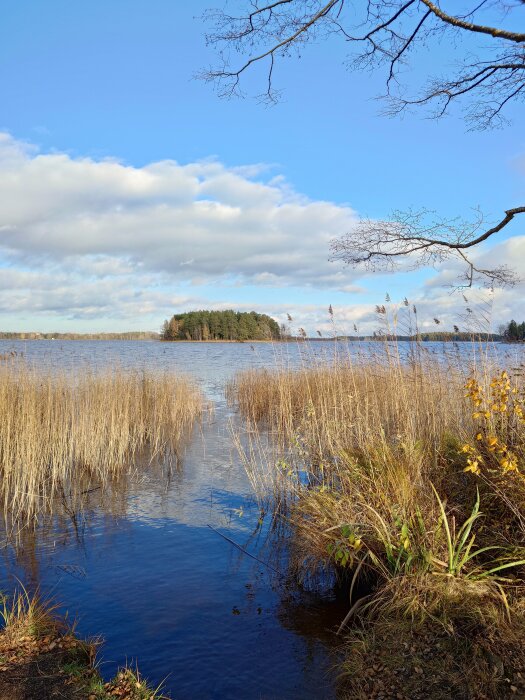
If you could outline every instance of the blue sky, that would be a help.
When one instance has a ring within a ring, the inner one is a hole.
[[[328,240],[361,216],[384,219],[394,208],[435,208],[445,215],[466,215],[479,205],[490,218],[498,219],[504,209],[522,204],[525,192],[525,134],[522,110],[512,109],[513,126],[490,132],[468,132],[458,112],[436,123],[419,114],[392,119],[379,116],[383,74],[349,73],[343,65],[348,47],[336,40],[306,47],[299,59],[285,59],[277,66],[276,81],[285,91],[281,103],[269,108],[252,99],[221,101],[210,87],[192,76],[213,61],[213,52],[205,46],[202,13],[214,1],[122,0],[81,2],[22,0],[13,3],[0,0],[0,132],[0,173],[9,205],[0,209],[0,330],[71,330],[156,329],[168,313],[209,306],[262,309],[282,319],[287,311],[311,332],[326,323],[326,306],[334,304],[345,329],[356,321],[365,331],[372,328],[371,310],[388,292],[395,301],[406,295],[428,309],[429,323],[436,314],[450,325],[461,312],[461,301],[439,286],[440,271],[428,270],[397,275],[364,276],[328,261]],[[525,253],[523,223],[515,223],[481,255],[514,261]],[[495,315],[504,318],[518,312],[523,287],[495,293]],[[417,81],[436,59],[423,51],[406,79]],[[260,92],[261,74],[255,70],[246,80],[247,92]],[[453,60],[452,48],[442,46],[439,53],[444,67]],[[217,205],[212,213],[197,202]],[[237,212],[231,228],[224,219]]]

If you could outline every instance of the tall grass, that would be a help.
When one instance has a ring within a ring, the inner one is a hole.
[[[292,568],[302,578],[328,572],[350,583],[350,610],[341,627],[348,626],[358,617],[369,622],[365,646],[372,647],[372,629],[381,631],[381,639],[395,638],[395,630],[410,621],[409,636],[422,625],[436,625],[457,644],[459,668],[464,662],[465,639],[493,652],[493,640],[513,640],[515,656],[525,640],[523,624],[525,565],[525,391],[521,374],[502,371],[487,353],[479,352],[475,363],[433,357],[416,346],[403,355],[399,347],[386,347],[372,358],[342,353],[332,362],[295,369],[257,370],[240,373],[228,387],[228,397],[244,417],[246,433],[236,437],[250,475],[260,490],[265,483],[291,526]],[[355,680],[352,697],[358,697],[363,689]],[[471,681],[481,688],[487,678]],[[365,585],[366,595],[356,595]],[[463,670],[456,681],[463,683]]]
[[[0,627],[2,639],[2,643],[18,643],[20,639],[29,637],[38,639],[54,632],[65,630],[65,625],[58,622],[54,615],[57,606],[50,601],[42,600],[38,592],[32,595],[21,585],[19,590],[15,591],[10,598],[0,592]]]
[[[356,485],[367,494],[366,502],[371,505],[370,494],[407,507],[417,499],[422,487],[427,501],[432,504],[432,494],[422,480],[430,475],[440,480],[439,459],[445,446],[444,440],[448,435],[472,432],[473,419],[463,405],[464,368],[438,362],[424,353],[418,354],[417,360],[407,361],[396,352],[383,352],[371,357],[341,354],[335,360],[299,369],[251,370],[239,373],[229,385],[227,391],[230,402],[237,405],[254,440],[258,427],[264,427],[279,447],[281,468],[295,478],[300,471],[301,481],[306,480],[308,495],[316,487],[323,487],[325,491],[344,492],[350,480],[355,502]],[[258,459],[251,459],[247,465],[252,474],[263,466]]]
[[[87,477],[90,483],[101,482],[137,466],[140,461],[176,457],[194,421],[202,411],[202,399],[196,388],[186,379],[168,374],[148,372],[126,372],[116,369],[99,372],[82,369],[75,373],[47,373],[24,364],[9,363],[0,367],[0,494],[4,513],[18,521],[34,519],[42,512],[50,509],[57,496],[73,488]]]

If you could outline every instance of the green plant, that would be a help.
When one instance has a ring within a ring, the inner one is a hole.
[[[430,484],[437,500],[441,515],[440,523],[443,527],[445,532],[448,556],[445,565],[447,574],[456,577],[462,576],[474,580],[492,578],[504,580],[498,575],[500,571],[525,565],[525,559],[514,559],[511,551],[502,546],[496,545],[489,545],[473,550],[476,534],[471,532],[477,520],[483,516],[480,510],[480,498],[478,489],[476,500],[471,513],[456,533],[454,531],[454,524],[450,523],[446,513],[444,504],[433,484]],[[482,565],[476,566],[468,571],[464,571],[465,567],[475,559],[488,552],[499,551],[505,553],[496,559],[491,559]],[[441,563],[435,557],[434,562]]]
[[[354,563],[357,554],[361,549],[363,545],[361,538],[354,531],[350,525],[343,525],[340,529],[340,536],[336,539],[327,545],[327,551],[337,565],[345,567]]]

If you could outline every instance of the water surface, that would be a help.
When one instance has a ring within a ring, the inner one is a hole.
[[[162,682],[173,698],[334,698],[333,674],[334,629],[344,611],[331,597],[301,591],[220,537],[209,524],[264,560],[270,559],[277,566],[268,516],[263,520],[231,441],[228,424],[234,416],[224,400],[225,383],[238,369],[272,365],[276,351],[267,344],[198,344],[125,341],[2,341],[0,353],[14,349],[30,363],[48,368],[81,371],[83,366],[165,369],[193,376],[214,408],[213,417],[197,427],[179,468],[148,467],[124,481],[111,493],[94,492],[87,497],[88,508],[81,514],[65,515],[34,535],[24,535],[18,547],[4,546],[0,572],[2,590],[10,589],[16,576],[28,586],[39,585],[44,593],[51,593],[69,615],[77,618],[80,635],[102,635],[105,641],[102,651],[103,675],[111,676],[118,665],[136,659],[153,685]],[[301,363],[301,352],[292,346],[286,348],[287,362]]]
[[[110,677],[121,663],[136,660],[153,685],[162,682],[173,698],[314,699],[335,697],[333,669],[337,641],[334,631],[346,610],[327,593],[301,591],[270,568],[247,556],[221,537],[211,526],[234,540],[262,560],[284,569],[287,548],[272,530],[269,515],[262,517],[232,443],[228,425],[236,417],[224,399],[225,384],[239,369],[274,366],[277,362],[295,366],[349,351],[332,342],[317,342],[310,346],[257,344],[173,343],[133,341],[0,341],[0,354],[14,349],[34,365],[81,372],[84,366],[103,368],[117,364],[124,369],[166,369],[192,376],[214,408],[213,418],[196,428],[181,465],[173,469],[146,466],[110,492],[95,491],[87,495],[85,512],[62,515],[33,535],[24,535],[18,547],[4,545],[0,564],[1,590],[11,589],[15,577],[54,596],[64,611],[77,618],[79,634],[104,637],[102,674]],[[449,352],[470,359],[474,347],[467,343],[454,346],[428,342],[425,350],[440,357]],[[520,364],[524,348],[494,346],[491,351],[500,355],[504,365]],[[350,345],[350,352],[378,352],[378,343]]]

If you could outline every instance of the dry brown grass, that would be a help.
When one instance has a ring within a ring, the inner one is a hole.
[[[384,516],[388,512],[388,522],[410,518],[418,507],[429,513],[436,513],[437,504],[429,485],[430,480],[439,484],[445,478],[441,466],[443,454],[447,447],[447,436],[473,432],[472,416],[465,409],[462,388],[466,375],[461,368],[439,363],[422,354],[416,362],[405,362],[396,354],[386,354],[371,360],[355,360],[345,357],[334,363],[295,370],[282,369],[274,371],[256,370],[240,373],[228,388],[229,400],[236,405],[245,419],[252,442],[262,442],[258,429],[263,425],[272,437],[274,450],[270,459],[291,477],[287,484],[301,499],[301,516],[298,522],[298,536],[316,538],[307,547],[310,560],[318,549],[317,562],[323,564],[326,560],[326,545],[335,535],[335,529],[325,534],[324,529],[338,525],[376,521],[370,527],[376,528],[378,523],[371,508]],[[261,450],[245,451],[246,465],[254,480],[260,482],[258,471],[267,467],[269,449],[261,461]],[[272,470],[266,469],[265,476],[272,480]]]
[[[463,385],[464,375],[457,367],[445,366],[425,357],[416,363],[405,363],[398,357],[384,357],[368,362],[344,358],[331,364],[304,368],[300,370],[251,370],[240,373],[228,387],[228,394],[231,401],[237,404],[243,416],[249,420],[266,423],[272,432],[288,440],[291,434],[301,434],[310,448],[316,446],[320,458],[332,455],[345,446],[353,448],[368,446],[382,440],[389,442],[424,438],[425,447],[434,454],[447,428],[463,427],[466,421],[470,423],[462,404],[462,392],[457,389]]]
[[[248,439],[237,438],[253,481],[260,486],[266,478],[274,488],[290,490],[295,504],[297,537],[311,539],[302,543],[311,561],[317,554],[317,563],[323,565],[327,559],[326,544],[338,538],[338,526],[351,525],[359,536],[366,531],[385,536],[385,528],[398,545],[402,530],[431,529],[440,518],[440,510],[433,486],[459,523],[469,517],[476,497],[477,487],[495,508],[495,499],[502,501],[512,493],[513,504],[524,496],[523,481],[517,474],[500,473],[498,480],[488,468],[475,479],[463,471],[470,454],[461,450],[471,440],[481,447],[484,442],[474,439],[480,428],[465,389],[466,380],[475,373],[490,396],[495,369],[486,358],[477,366],[436,360],[420,350],[406,359],[391,350],[372,359],[341,356],[336,362],[299,369],[253,370],[239,373],[228,387],[228,397],[244,417]],[[500,412],[483,434],[498,431],[508,437],[509,429]],[[513,420],[513,451],[519,456],[518,442],[525,439],[525,427]],[[512,510],[508,497],[505,508]]]
[[[9,363],[0,367],[0,454],[1,495],[4,514],[18,521],[29,521],[52,507],[56,495],[68,490],[88,474],[91,482],[102,483],[110,477],[136,467],[138,462],[175,456],[180,449],[193,423],[202,411],[202,398],[190,381],[173,375],[148,372],[127,372],[117,369],[97,373],[84,368],[75,373],[45,373],[23,364]]]
[[[10,598],[0,593],[0,601],[1,637],[2,645],[17,646],[23,639],[39,639],[57,631],[65,629],[65,625],[59,622],[54,615],[57,606],[48,601],[42,600],[38,592],[31,596],[22,585],[19,590],[14,592]]]
[[[522,378],[506,376],[485,357],[472,364],[432,359],[418,347],[405,360],[394,350],[372,358],[341,357],[335,362],[296,370],[252,371],[239,374],[228,388],[228,395],[245,419],[245,433],[236,437],[249,474],[261,493],[265,484],[290,524],[293,572],[303,578],[329,571],[368,592],[362,599],[352,598],[353,611],[345,623],[354,626],[357,617],[365,624],[365,647],[370,650],[373,629],[394,640],[396,625],[408,625],[407,636],[439,634],[453,640],[446,649],[473,648],[483,656],[493,640],[512,637],[515,648],[525,641],[525,629],[517,624],[524,601],[525,559],[525,420],[521,421],[520,406],[525,407]],[[467,655],[458,653],[458,679],[464,674]],[[361,697],[362,683],[354,678],[353,697]],[[468,378],[476,377],[476,384],[466,388]],[[364,655],[365,663],[371,662],[372,650]],[[478,395],[486,416],[479,415]],[[473,458],[480,460],[472,473]]]

